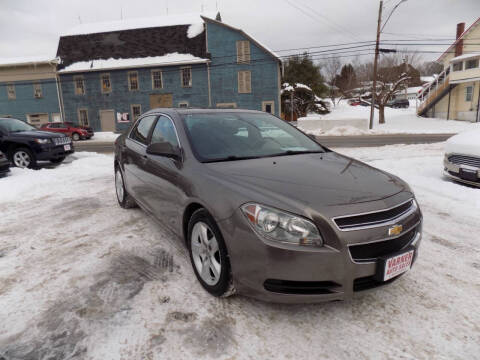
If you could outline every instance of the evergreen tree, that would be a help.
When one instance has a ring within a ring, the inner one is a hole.
[[[291,57],[286,61],[285,65],[283,82],[291,84],[301,83],[310,87],[316,95],[321,96],[326,92],[326,88],[324,85],[324,80],[321,74],[319,65],[315,64],[308,53],[304,53],[303,55],[296,55]]]

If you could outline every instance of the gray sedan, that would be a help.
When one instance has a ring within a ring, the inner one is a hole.
[[[227,296],[236,292],[268,301],[285,302],[310,302],[340,300],[351,297],[355,292],[392,282],[411,268],[416,259],[421,238],[422,216],[414,195],[408,185],[397,177],[331,151],[289,124],[269,114],[256,111],[234,110],[154,109],[142,115],[115,143],[115,182],[118,201],[123,208],[139,206],[179,237],[188,249],[194,273],[205,290],[215,296]]]

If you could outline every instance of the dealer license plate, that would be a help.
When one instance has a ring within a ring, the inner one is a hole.
[[[71,145],[64,145],[64,150],[66,151],[70,151],[71,149]]]
[[[383,281],[386,281],[399,275],[409,270],[411,266],[414,255],[414,251],[413,249],[409,251],[395,256],[390,258],[385,259],[385,263],[383,277]]]

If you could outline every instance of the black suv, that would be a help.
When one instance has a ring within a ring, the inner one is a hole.
[[[396,99],[389,101],[387,104],[387,106],[389,106],[393,108],[409,108],[410,104],[408,99]]]
[[[11,118],[0,118],[0,151],[6,154],[14,166],[25,168],[26,167],[34,167],[39,160],[46,160],[55,163],[59,163],[63,161],[66,156],[74,152],[72,141],[67,135],[55,133],[40,131],[34,127],[20,120]]]

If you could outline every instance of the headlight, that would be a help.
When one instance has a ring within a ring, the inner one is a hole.
[[[307,246],[323,246],[323,240],[315,224],[309,220],[272,208],[257,204],[249,203],[242,206],[241,209],[250,224],[254,230],[264,237],[268,239],[284,243]]]
[[[39,144],[45,144],[50,143],[50,140],[48,139],[37,139],[39,138],[35,139],[35,143],[36,142]]]

